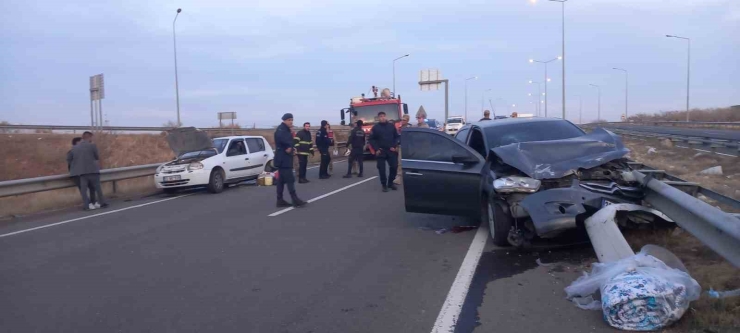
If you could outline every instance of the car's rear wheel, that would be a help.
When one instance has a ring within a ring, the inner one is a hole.
[[[508,246],[509,244],[507,239],[512,225],[512,217],[504,211],[502,207],[492,199],[488,199],[483,214],[489,227],[489,231],[494,244],[498,246]]]
[[[276,168],[274,167],[273,160],[269,160],[265,165],[264,171],[267,172],[272,172],[276,171]]]
[[[219,193],[223,191],[224,187],[224,179],[223,172],[219,170],[213,170],[210,176],[210,178],[208,186],[208,191],[212,193]]]

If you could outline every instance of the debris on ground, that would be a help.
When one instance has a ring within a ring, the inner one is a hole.
[[[701,175],[723,175],[723,173],[722,166],[715,166],[703,170],[698,173]]]
[[[733,290],[727,291],[716,291],[710,288],[710,290],[706,293],[712,298],[717,298],[721,299],[722,298],[732,297],[736,297],[740,296],[740,289]]]
[[[650,154],[657,153],[657,150],[653,147],[648,146],[647,149],[648,147],[647,153]]]
[[[661,145],[665,147],[670,148],[674,147],[674,143],[670,140],[668,139],[664,139],[662,140],[661,141]]]
[[[689,302],[700,299],[701,287],[686,271],[680,260],[668,250],[654,245],[647,245],[636,255],[614,262],[593,264],[591,273],[585,273],[565,289],[568,299],[581,309],[602,310],[604,318],[609,325],[618,329],[646,331],[658,330],[667,327],[680,319],[689,307]],[[594,296],[599,291],[601,295],[601,300],[594,300]]]

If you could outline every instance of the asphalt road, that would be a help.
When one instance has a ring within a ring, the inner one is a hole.
[[[453,292],[451,288],[478,230],[438,234],[435,230],[478,223],[462,218],[405,213],[402,191],[381,192],[377,178],[361,183],[361,178],[343,179],[339,177],[347,164],[338,163],[333,179],[318,181],[316,168],[308,172],[311,183],[298,185],[299,196],[305,199],[319,198],[304,208],[291,210],[276,215],[274,187],[239,186],[215,195],[200,191],[189,192],[180,197],[154,196],[126,202],[114,202],[109,209],[90,212],[73,210],[29,217],[0,223],[0,332],[431,332],[442,307]],[[558,251],[522,252],[508,248],[496,248],[487,241],[462,306],[454,332],[611,332],[597,311],[580,310],[564,299],[563,288],[581,274],[578,264],[594,257],[589,246]],[[372,160],[365,163],[366,179],[377,175]],[[536,260],[561,263],[548,266],[537,266]]]
[[[603,124],[603,128],[614,128],[653,133],[668,134],[698,137],[702,137],[719,139],[736,141],[740,141],[740,131],[732,130],[704,129],[661,126],[624,125],[622,124],[617,125],[611,124]]]

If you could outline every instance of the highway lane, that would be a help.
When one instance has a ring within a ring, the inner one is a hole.
[[[643,132],[678,135],[697,137],[704,137],[736,141],[740,141],[740,131],[732,130],[707,129],[674,127],[662,126],[648,126],[636,125],[614,124],[602,124],[602,127],[607,128],[616,128]]]
[[[430,332],[476,231],[438,234],[433,230],[476,223],[462,218],[404,213],[402,191],[382,193],[376,178],[315,201],[305,208],[293,210],[274,217],[275,187],[239,186],[215,196],[198,190],[187,196],[160,202],[167,196],[157,196],[114,205],[109,210],[128,209],[0,238],[0,307],[4,313],[0,331],[17,332],[73,331],[82,332],[133,331],[170,332]],[[488,242],[458,323],[457,332],[523,331],[560,328],[575,331],[606,330],[597,312],[581,311],[563,299],[562,284],[577,277],[578,271],[552,271],[532,265],[537,256],[550,261],[549,255],[522,254],[512,249],[496,249]],[[334,178],[319,182],[316,169],[308,171],[312,182],[298,187],[299,195],[307,201],[361,181],[339,177],[346,164],[336,164]],[[23,219],[0,227],[1,235],[101,213],[72,211]],[[566,257],[593,258],[589,248],[568,250]],[[367,178],[377,175],[373,161],[365,164]]]

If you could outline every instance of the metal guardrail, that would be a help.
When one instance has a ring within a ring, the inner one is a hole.
[[[737,217],[727,213],[679,189],[681,184],[670,184],[648,176],[639,171],[632,172],[638,181],[645,185],[646,195],[644,200],[656,209],[664,213],[672,219],[680,226],[735,266],[740,268],[740,221]],[[697,185],[698,192],[705,195],[711,193],[711,197],[724,199],[718,201],[740,208],[740,202],[723,196],[715,192],[706,190]],[[656,173],[667,175],[663,170]],[[654,173],[647,170],[648,174]]]
[[[70,176],[66,174],[64,175],[58,175],[24,179],[5,181],[0,182],[0,197],[4,197],[67,188],[74,187],[75,185]],[[144,165],[101,170],[101,182],[114,182],[134,178],[149,176],[153,175],[158,167],[162,163]]]
[[[594,123],[580,124],[580,126],[589,127],[595,127],[611,125],[615,125],[644,126],[678,127],[685,128],[710,128],[721,129],[740,130],[740,122],[693,122],[671,121],[643,121],[639,122],[610,122]]]
[[[55,130],[74,131],[92,131],[93,129],[89,126],[54,125],[0,125],[0,130],[40,130],[51,131]],[[148,127],[126,126],[103,126],[101,131],[108,132],[132,131],[145,132],[160,132],[172,130],[172,127]],[[198,129],[209,132],[244,132],[260,130],[274,130],[274,128],[238,128],[216,127],[214,128],[198,128]],[[346,131],[346,129],[335,129],[335,132],[340,131]],[[315,130],[319,128],[315,126],[311,128]]]
[[[646,132],[642,131],[632,131],[624,129],[612,128],[606,128],[608,130],[618,134],[636,137],[662,139],[669,139],[674,142],[684,142],[689,144],[708,145],[712,148],[731,147],[738,148],[740,151],[740,142],[731,140],[706,137],[691,136],[671,134]]]

